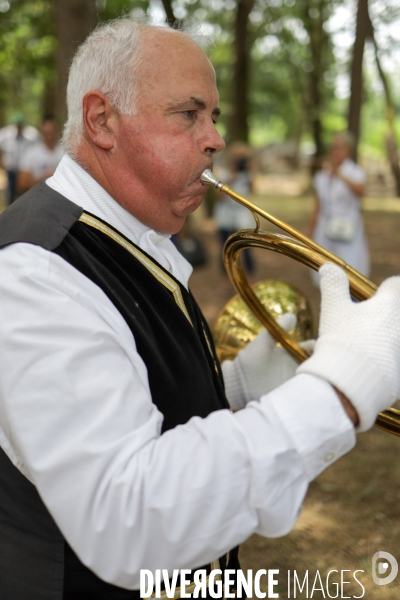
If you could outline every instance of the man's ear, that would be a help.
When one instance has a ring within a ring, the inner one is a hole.
[[[115,112],[108,99],[105,95],[98,91],[88,91],[83,98],[83,117],[84,127],[86,135],[91,142],[102,149],[108,150],[113,147],[115,142],[113,130],[113,125],[115,117]]]

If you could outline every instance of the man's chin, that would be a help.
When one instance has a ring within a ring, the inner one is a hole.
[[[205,192],[200,195],[196,196],[186,201],[179,206],[174,206],[173,211],[174,215],[178,217],[186,217],[195,211],[201,205],[204,198]]]

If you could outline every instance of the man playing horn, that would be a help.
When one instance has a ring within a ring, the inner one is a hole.
[[[169,240],[202,201],[205,190],[199,178],[225,144],[214,127],[219,114],[215,72],[197,40],[184,33],[122,19],[96,29],[80,47],[71,66],[68,88],[68,119],[63,136],[67,152],[53,176],[24,195],[0,216],[1,357],[0,380],[0,513],[0,595],[3,600],[18,598],[68,600],[139,598],[140,569],[238,569],[237,545],[253,533],[274,537],[286,534],[294,525],[309,482],[354,445],[356,428],[362,431],[372,426],[377,413],[391,404],[400,394],[400,279],[387,280],[372,299],[359,304],[351,303],[344,274],[332,265],[323,267],[321,331],[314,355],[297,370],[283,355],[278,362],[267,334],[263,333],[232,362],[219,366],[207,325],[187,286],[191,269]],[[281,372],[281,385],[267,394],[272,370]]]

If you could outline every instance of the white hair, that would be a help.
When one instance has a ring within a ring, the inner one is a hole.
[[[107,97],[120,114],[133,115],[136,111],[135,106],[138,94],[141,59],[141,33],[146,29],[160,28],[173,33],[181,33],[187,35],[204,50],[210,45],[210,40],[201,34],[198,26],[193,23],[183,28],[171,29],[166,25],[151,25],[147,17],[136,19],[124,17],[99,25],[86,39],[78,49],[71,64],[67,88],[67,101],[68,117],[64,128],[63,141],[66,151],[73,157],[83,137],[83,124],[82,101],[86,93],[92,90],[100,91]]]

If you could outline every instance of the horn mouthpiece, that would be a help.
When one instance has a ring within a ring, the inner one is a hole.
[[[211,185],[220,190],[223,184],[215,178],[215,177],[211,170],[207,169],[202,174],[200,178],[201,183],[205,185]]]

